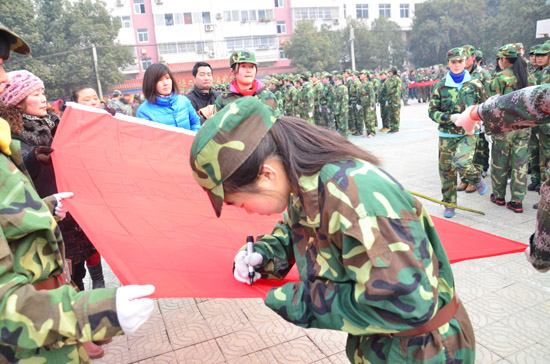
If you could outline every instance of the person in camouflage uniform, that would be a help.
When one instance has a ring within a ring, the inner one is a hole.
[[[264,303],[286,320],[302,327],[339,330],[349,333],[345,351],[351,363],[452,363],[473,364],[475,355],[474,333],[465,308],[457,297],[451,266],[428,212],[400,183],[379,167],[376,158],[343,138],[301,120],[282,117],[252,98],[242,98],[234,109],[209,119],[194,139],[190,155],[190,162],[194,177],[207,193],[219,218],[224,202],[244,209],[250,213],[271,214],[286,212],[270,234],[259,236],[250,255],[242,248],[235,257],[233,274],[237,281],[250,284],[247,265],[255,267],[254,279],[283,279],[296,263],[300,280],[269,290]],[[312,141],[308,147],[313,153],[303,153],[302,138]]]
[[[479,106],[475,105],[468,108],[460,115],[453,115],[453,122],[458,126],[464,128],[467,133],[473,133],[480,122],[495,135],[525,128],[529,128],[550,123],[550,84],[529,87],[501,96],[493,96]],[[540,191],[541,196],[537,213],[535,232],[530,239],[529,246],[525,251],[527,259],[538,271],[546,272],[550,269],[550,178],[542,184]]]
[[[401,81],[397,73],[397,69],[393,68],[390,72],[390,76],[386,79],[387,101],[387,109],[388,121],[389,133],[397,133],[399,130],[400,121],[401,99]]]
[[[362,84],[358,77],[357,71],[353,71],[351,78],[347,83],[348,88],[349,102],[349,133],[353,135],[361,135],[363,130],[363,121],[361,118],[361,106],[359,101],[361,89]]]
[[[307,75],[302,75],[300,79],[301,87],[299,90],[297,97],[298,103],[298,111],[299,117],[311,123],[314,123],[313,113],[314,107],[314,93],[312,88],[310,84],[307,80]]]
[[[335,83],[333,103],[333,110],[336,126],[337,129],[342,136],[346,138],[348,137],[348,127],[349,105],[349,99],[348,90],[346,86],[342,84],[342,75],[335,75]]]
[[[388,76],[386,71],[382,71],[380,74],[380,86],[378,99],[380,107],[380,111],[382,123],[382,128],[378,131],[385,132],[389,131],[388,114],[388,102],[387,97],[388,91],[387,86]]]
[[[500,206],[504,206],[518,213],[523,213],[522,202],[526,192],[528,162],[529,158],[528,145],[531,129],[523,129],[503,134],[493,135],[491,166],[491,177],[493,192],[490,197],[491,201]],[[523,76],[528,74],[524,62],[518,58],[517,52],[511,44],[507,44],[499,49],[497,57],[499,66],[503,71],[497,73],[491,82],[489,89],[489,96],[497,95],[504,95],[527,86],[534,86],[534,80],[531,75],[529,79]],[[510,200],[507,204],[505,199],[508,176],[512,179],[510,184],[511,196]]]
[[[420,86],[419,88],[418,86],[419,92],[419,103],[429,102],[430,98],[430,91],[431,87],[429,86]],[[419,83],[422,83],[430,81],[429,73],[427,69],[419,69],[417,80],[419,80]]]
[[[361,118],[364,122],[365,135],[363,133],[363,137],[373,138],[376,134],[376,112],[375,108],[376,102],[375,88],[373,84],[369,79],[369,71],[363,70],[362,69],[360,79],[361,77],[362,86],[360,91],[359,104],[361,107]]]
[[[539,192],[541,186],[540,163],[540,154],[539,137],[540,127],[536,126],[531,129],[531,134],[529,142],[529,163],[531,174],[530,178],[531,182],[527,187],[528,191],[534,191]],[[534,77],[536,84],[540,73],[540,70],[537,64],[535,52],[541,45],[535,45],[530,48],[529,57],[530,55],[529,74]]]
[[[22,125],[10,125],[5,119],[0,119],[0,235],[0,331],[2,335],[0,342],[0,363],[90,363],[89,358],[81,343],[135,332],[153,312],[154,305],[151,299],[132,299],[150,295],[154,290],[153,286],[128,286],[120,288],[105,288],[84,292],[77,292],[70,284],[64,257],[64,243],[56,220],[60,219],[61,206],[59,196],[53,195],[42,200],[38,195],[23,162],[19,141],[10,139],[12,128],[22,129]],[[0,23],[0,95],[4,90],[4,86],[8,79],[3,67],[4,61],[8,59],[11,51],[26,55],[30,54],[30,48],[23,40]]]
[[[539,155],[540,181],[543,182],[549,177],[550,159],[550,125],[543,125],[538,128],[539,146]],[[537,81],[537,85],[550,84],[550,44],[545,43],[535,51],[536,60],[540,70]]]
[[[322,76],[322,80],[323,88],[321,92],[319,104],[319,108],[322,121],[321,125],[330,130],[336,131],[336,124],[334,119],[334,115],[332,110],[333,106],[334,94],[334,89],[332,84],[330,81],[331,75],[327,72],[323,72]]]
[[[477,191],[482,195],[486,193],[487,187],[479,171],[474,166],[472,161],[475,150],[476,135],[466,135],[462,129],[455,126],[450,119],[450,115],[462,112],[468,106],[482,102],[487,98],[483,86],[479,80],[473,80],[465,69],[465,57],[463,48],[452,48],[447,53],[447,59],[450,70],[445,80],[438,82],[429,105],[429,117],[439,125],[439,171],[442,187],[443,201],[453,204],[457,202],[457,192],[456,188],[457,178],[457,172],[461,174],[465,182],[476,186]],[[444,217],[451,218],[456,214],[454,207],[445,207]]]
[[[284,106],[283,94],[281,90],[279,88],[279,81],[274,78],[270,80],[270,85],[269,89],[274,95],[277,101],[277,107],[279,110],[283,110]]]
[[[405,68],[401,75],[401,96],[403,103],[404,106],[408,106],[409,92],[409,86],[410,82],[409,77],[409,69]]]
[[[256,79],[257,67],[256,57],[254,53],[246,50],[233,52],[229,59],[230,67],[235,79],[230,83],[229,90],[221,93],[217,98],[215,102],[215,108],[214,113],[219,111],[224,107],[239,98],[246,96],[254,96],[273,109],[277,109],[277,100],[274,94],[265,87],[262,82]]]
[[[296,88],[293,83],[294,83],[294,77],[291,75],[287,75],[284,80],[285,87],[283,92],[284,96],[284,114],[287,116],[297,116],[296,104],[297,105],[298,92]]]
[[[321,106],[320,102],[323,89],[323,84],[320,79],[321,79],[321,72],[316,72],[312,74],[311,80],[311,84],[313,95],[313,120],[316,125],[323,125],[321,113]]]

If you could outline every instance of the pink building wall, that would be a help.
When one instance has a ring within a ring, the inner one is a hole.
[[[134,5],[132,0],[132,22],[134,30],[135,39],[138,61],[140,72],[135,78],[142,79],[145,71],[142,69],[141,58],[146,57],[150,57],[152,63],[158,63],[158,54],[156,42],[155,28],[151,0],[145,0],[144,4],[145,6],[145,14],[140,13],[136,14]],[[137,33],[138,29],[148,29],[148,42],[139,43],[138,39],[138,35]],[[145,54],[142,53],[145,48]]]
[[[276,22],[285,21],[286,25],[286,34],[277,34],[280,48],[284,42],[292,37],[293,31],[293,27],[291,13],[291,0],[284,0],[284,7],[274,7],[274,15]],[[279,59],[274,66],[277,67],[288,67],[291,63],[289,59]]]

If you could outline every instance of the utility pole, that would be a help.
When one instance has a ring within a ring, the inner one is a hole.
[[[97,83],[98,88],[99,98],[101,100],[103,99],[102,90],[101,84],[99,76],[98,67],[97,56],[96,49],[95,45],[92,46],[93,58],[94,66]]]
[[[354,28],[352,27],[350,27],[350,34],[351,50],[351,54],[352,70],[355,71],[355,65],[354,46]]]

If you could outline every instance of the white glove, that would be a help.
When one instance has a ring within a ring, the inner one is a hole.
[[[485,133],[484,136],[486,141],[491,145],[492,145],[492,136],[489,134]]]
[[[319,110],[318,108],[319,112],[322,112],[322,106],[319,106]]]
[[[330,113],[332,112],[330,108],[327,108],[327,112]]]
[[[374,107],[370,107],[370,108],[373,112],[375,109]]]
[[[263,264],[263,256],[260,254],[255,252],[247,256],[247,251],[241,250],[236,254],[234,261],[234,276],[236,280],[243,283],[250,284],[250,281],[248,267],[251,266],[257,266]],[[261,274],[256,271],[253,281],[254,282],[261,278]]]
[[[312,112],[308,112],[308,117],[311,118],[313,117],[313,113]]]
[[[62,201],[63,199],[70,198],[74,196],[74,193],[70,192],[62,192],[52,195],[56,198],[57,202],[57,203],[54,209],[54,215],[59,217],[62,221],[65,218],[68,211],[68,209],[67,205],[63,204]]]
[[[358,111],[362,109],[362,106],[358,104],[357,103],[356,108]]]
[[[152,285],[129,285],[118,288],[116,292],[116,306],[118,321],[125,334],[132,334],[136,332],[142,324],[146,322],[152,314],[154,309],[154,304],[152,298],[141,298],[150,295],[155,291],[155,287]]]
[[[477,105],[473,105],[468,107],[465,111],[460,114],[453,114],[450,116],[451,120],[455,125],[463,127],[469,135],[473,135],[475,130],[480,129],[481,120],[479,119],[475,120],[471,118],[471,114],[475,117],[479,118],[477,110]],[[476,108],[473,112],[472,111],[473,108]]]

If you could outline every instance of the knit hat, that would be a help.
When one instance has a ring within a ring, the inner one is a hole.
[[[194,177],[207,193],[210,199],[217,216],[220,216],[224,200],[224,193],[223,182],[229,178],[252,154],[274,124],[278,119],[279,113],[252,96],[246,96],[231,103],[206,121],[195,137],[190,152],[190,162]]]
[[[1,100],[5,105],[15,106],[17,105],[33,92],[39,89],[44,89],[44,84],[39,78],[30,72],[25,70],[19,70],[7,73],[8,81],[2,94],[1,95]]]

